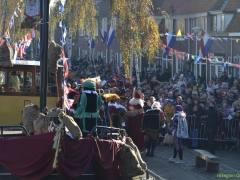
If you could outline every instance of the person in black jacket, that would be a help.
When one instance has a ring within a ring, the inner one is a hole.
[[[206,129],[208,140],[208,145],[210,149],[210,153],[214,155],[215,155],[214,139],[214,135],[216,134],[218,123],[218,113],[216,109],[215,108],[215,102],[212,100],[211,99],[208,103],[208,108],[203,110],[204,115],[206,119],[205,122]],[[201,103],[202,108],[204,108],[202,104]]]

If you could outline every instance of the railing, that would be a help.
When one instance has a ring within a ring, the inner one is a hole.
[[[229,150],[231,150],[235,147],[238,147],[236,148],[240,149],[239,145],[240,141],[240,126],[237,122],[227,118],[222,118],[222,119],[219,123],[216,128],[216,133],[214,139],[215,141],[222,142],[229,142],[237,144],[235,145],[237,146],[232,146],[234,147]],[[190,115],[187,116],[188,127],[188,131],[189,137],[188,139],[193,140],[208,140],[207,138],[206,123],[205,119],[202,115],[199,119],[197,119],[198,117]],[[169,126],[168,124],[162,134],[160,134],[160,137],[166,136],[165,135],[168,131],[169,133]]]
[[[14,126],[8,125],[0,125],[1,132],[0,139],[12,137],[26,136],[30,136],[29,132],[27,130],[24,126],[18,125],[16,126],[15,124]],[[12,130],[11,129],[15,129],[19,131],[23,131],[22,132],[21,134],[17,133],[19,134],[13,133],[16,131]],[[10,130],[7,130],[5,129],[9,129]]]

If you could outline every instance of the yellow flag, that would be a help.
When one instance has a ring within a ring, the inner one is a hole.
[[[236,39],[237,44],[239,40],[240,39]]]
[[[182,36],[181,30],[179,28],[177,35],[178,36]]]

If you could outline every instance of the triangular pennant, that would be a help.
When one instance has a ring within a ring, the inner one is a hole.
[[[182,36],[181,30],[179,28],[177,35],[178,37],[181,36]]]

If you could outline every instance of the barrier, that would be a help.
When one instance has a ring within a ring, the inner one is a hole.
[[[230,151],[235,148],[240,149],[239,142],[240,144],[240,126],[237,122],[232,119],[224,118],[222,118],[222,119],[218,124],[216,128],[216,132],[214,140],[220,142],[224,143],[227,142],[235,144],[230,150]],[[207,141],[206,121],[204,117],[202,116],[200,117],[189,115],[187,117],[188,126],[189,140],[196,140],[196,141],[200,140]],[[169,131],[170,126],[168,124],[161,132],[159,137],[164,137],[166,133],[170,132]]]

